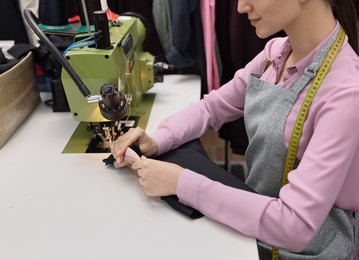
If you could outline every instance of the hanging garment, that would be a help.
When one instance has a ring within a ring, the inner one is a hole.
[[[200,0],[200,6],[201,16],[203,28],[206,63],[207,81],[208,93],[214,89],[218,89],[220,85],[220,81],[219,76],[216,45],[215,18],[215,0]]]
[[[172,37],[173,39],[172,30],[172,23],[174,0],[165,1],[161,0],[153,0],[152,12],[154,20],[155,27],[157,32],[163,48],[166,55],[168,54],[173,45]]]
[[[170,51],[166,56],[169,63],[174,65],[178,72],[182,74],[197,74],[201,76],[201,95],[207,93],[206,59],[204,49],[202,24],[200,14],[199,0],[176,0],[173,11],[173,46]]]
[[[20,7],[18,1],[10,0],[0,0],[0,24],[2,25],[0,28],[0,40],[14,40],[15,44],[24,43],[30,43],[28,38],[24,21],[22,16]]]
[[[124,13],[131,12],[139,14],[145,18],[147,22],[148,28],[146,28],[148,31],[146,40],[146,44],[143,46],[145,51],[147,51],[154,55],[158,61],[167,62],[163,48],[155,27],[154,21],[152,13],[152,6],[153,0],[130,0],[132,1],[124,0],[107,0],[108,5],[111,10],[116,13],[120,15]]]
[[[29,9],[30,10],[38,17],[38,12],[40,0],[19,0],[20,9],[21,15],[25,9]],[[31,44],[37,47],[39,46],[39,39],[38,37],[28,25],[25,21],[24,19],[23,19],[30,44]]]
[[[357,0],[353,0],[356,12],[357,16],[358,18],[359,16],[359,1]]]

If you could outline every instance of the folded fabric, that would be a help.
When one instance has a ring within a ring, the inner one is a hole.
[[[28,44],[16,44],[7,50],[7,52],[13,56],[15,58],[11,59],[6,58],[1,48],[0,49],[0,74],[1,74],[7,71],[13,67],[18,63],[19,63],[21,59],[27,55],[27,53],[36,49],[37,48],[32,45]]]
[[[4,54],[1,48],[0,49],[0,74],[1,74],[7,71],[17,64],[19,61],[20,60],[14,59],[7,59]]]
[[[255,192],[255,191],[242,181],[230,173],[226,171],[203,154],[194,149],[188,148],[178,148],[156,157],[156,159],[177,164],[184,168],[186,168],[196,172],[197,173],[205,176],[214,181],[217,181],[223,184],[231,187],[248,191]],[[177,196],[163,196],[162,199],[168,203],[171,207],[185,215],[193,219],[201,218],[203,214],[197,210],[187,206],[179,202]]]
[[[235,188],[253,192],[255,191],[238,178],[226,171],[208,158],[203,147],[198,139],[187,143],[176,149],[155,157],[155,159],[168,162],[175,163],[181,166],[181,167],[189,169],[207,177],[213,181],[217,181],[225,185]],[[199,211],[181,203],[176,195],[172,195],[170,196],[162,196],[161,199],[165,201],[168,205],[177,211],[192,219],[197,219],[203,217],[203,214]],[[140,158],[141,154],[138,144],[134,143],[128,153],[128,160],[131,160]],[[115,165],[115,158],[111,155],[102,161],[107,165]],[[125,161],[122,167],[128,165],[128,161],[127,164],[125,155]]]

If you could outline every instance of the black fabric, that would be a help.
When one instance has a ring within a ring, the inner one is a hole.
[[[9,59],[11,60],[6,59],[6,63],[0,64],[0,74],[1,74],[7,71],[16,65],[19,61],[20,60],[13,59]]]
[[[28,44],[29,42],[25,26],[20,10],[19,1],[17,0],[0,0],[0,24],[3,26],[0,26],[0,40],[13,40],[15,43],[15,45],[20,44]],[[7,59],[2,55],[2,60],[0,64],[0,74],[6,72],[14,66],[19,62],[21,57],[14,59]]]
[[[173,13],[173,26],[172,30],[173,36],[173,46],[167,55],[167,59],[169,63],[174,65],[178,73],[185,74],[196,74],[201,76],[201,97],[208,93],[207,78],[205,49],[204,46],[203,29],[202,25],[199,1],[197,0],[177,0],[174,2]]]
[[[115,159],[113,155],[111,154],[110,156],[104,159],[103,158],[103,162],[104,162],[106,166],[109,165],[113,165],[115,161]],[[138,142],[136,142],[134,143],[129,147],[137,153],[137,155],[141,157],[142,155],[142,154],[139,147]]]
[[[358,19],[359,17],[359,1],[357,0],[353,0],[356,12]]]
[[[6,58],[1,48],[0,49],[0,74],[4,73],[5,72],[10,69],[18,63],[19,61],[15,59],[10,59],[10,60]]]
[[[179,200],[177,196],[176,195],[173,195],[169,196],[164,196],[160,198],[163,200],[171,207],[175,210],[188,217],[192,219],[197,219],[203,217],[204,215],[199,211],[183,204],[179,202]]]
[[[41,41],[39,46],[35,54],[35,59],[42,69],[45,76],[56,78],[61,78],[61,71],[62,67],[52,54],[46,45]],[[73,43],[73,38],[70,36],[56,35],[52,35],[50,34],[46,36],[57,49],[62,53],[67,47]]]
[[[1,46],[0,49],[0,64],[4,64],[7,63],[7,60],[3,52]]]
[[[181,166],[181,167],[189,169],[207,177],[212,180],[217,181],[231,187],[244,190],[251,192],[255,192],[255,191],[238,178],[226,171],[209,159],[200,141],[197,139],[187,143],[174,150],[168,152],[162,155],[155,157],[155,159],[168,162],[175,163]],[[175,194],[170,196],[162,196],[161,199],[165,201],[170,206],[177,211],[192,219],[197,219],[203,217],[203,214],[199,211],[183,204],[179,202],[178,198]],[[112,165],[114,161],[114,157],[111,155],[102,161],[107,165]],[[137,146],[133,150],[137,151],[138,143]]]
[[[23,57],[24,57],[29,53],[27,52],[33,51],[37,49],[36,47],[30,44],[15,44],[15,45],[11,47],[8,51],[9,55],[10,54],[15,58],[19,60]]]
[[[20,10],[19,1],[17,0],[1,0],[0,3],[0,40],[14,40],[15,44],[22,43],[30,43],[28,38],[25,26]]]
[[[185,147],[186,148],[179,148],[159,156],[156,159],[177,164],[184,168],[186,168],[205,176],[214,181],[217,181],[227,186],[252,192],[256,192],[255,191],[239,179],[216,164],[212,161],[206,156],[198,151],[198,150]],[[203,214],[197,210],[187,206],[183,204],[178,201],[178,196],[166,196],[161,198],[168,203],[171,207],[183,214],[193,219],[201,218]]]
[[[16,44],[8,50],[8,53],[12,55],[15,59],[7,59],[2,51],[1,47],[0,50],[0,74],[1,74],[7,71],[13,67],[18,63],[19,63],[22,58],[27,55],[28,51],[32,51],[37,49],[32,45],[30,44]]]
[[[113,155],[112,154],[106,158],[102,160],[105,164],[106,166],[109,165],[113,165],[115,161],[115,159]]]

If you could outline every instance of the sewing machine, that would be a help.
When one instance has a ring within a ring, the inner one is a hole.
[[[157,82],[163,81],[163,71],[169,70],[173,68],[165,63],[155,61],[155,57],[148,52],[144,52],[142,47],[146,36],[146,29],[142,20],[135,16],[121,16],[109,24],[106,13],[101,11],[94,12],[95,24],[95,33],[87,40],[88,35],[76,35],[73,43],[80,42],[82,44],[68,50],[64,55],[55,48],[38,26],[38,22],[30,10],[25,10],[24,15],[30,26],[63,67],[61,79],[73,118],[78,121],[88,123],[88,127],[93,133],[93,140],[99,137],[102,142],[99,146],[106,147],[123,132],[123,123],[119,123],[122,118],[129,117],[128,110],[141,104],[143,95],[147,91]]]
[[[142,100],[142,94],[152,87],[156,80],[160,80],[160,78],[155,78],[155,63],[154,58],[150,53],[142,51],[142,47],[146,34],[146,30],[139,18],[127,16],[117,18],[118,24],[112,24],[109,29],[109,37],[108,42],[99,47],[92,46],[74,49],[66,52],[66,59],[92,93],[100,93],[100,87],[107,83],[111,83],[116,86],[126,97],[127,103],[132,106],[138,106]],[[74,82],[66,70],[64,70],[61,77],[64,88],[69,104],[71,112],[75,120],[87,122],[97,122],[108,121],[101,113],[99,106],[95,103],[88,103],[78,90]]]

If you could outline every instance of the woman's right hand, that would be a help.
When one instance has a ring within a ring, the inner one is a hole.
[[[126,133],[119,137],[116,141],[111,144],[111,152],[116,160],[116,164],[121,164],[124,162],[124,158],[127,147],[128,147],[137,141],[142,154],[147,157],[152,157],[158,153],[158,148],[157,144],[154,139],[147,135],[145,131],[139,127],[134,128],[130,128]]]

